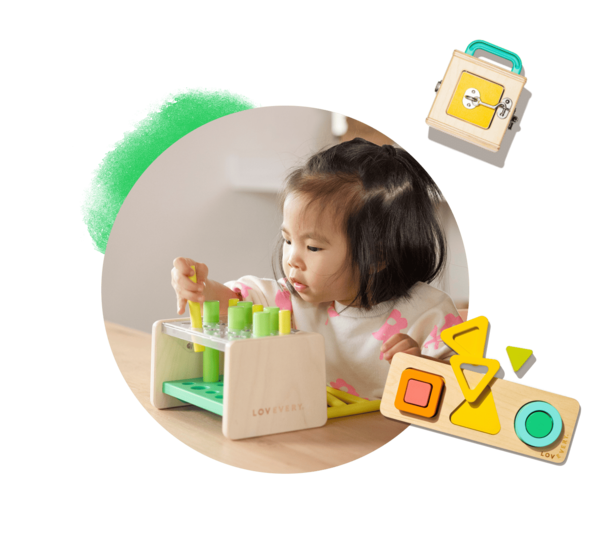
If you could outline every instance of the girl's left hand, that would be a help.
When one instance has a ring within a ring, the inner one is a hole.
[[[397,353],[401,352],[417,356],[421,355],[421,349],[417,342],[408,335],[399,333],[392,336],[382,345],[381,350],[384,353],[383,358],[389,362],[391,362],[392,357]]]

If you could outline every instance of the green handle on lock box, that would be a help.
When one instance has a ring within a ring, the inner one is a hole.
[[[517,54],[483,40],[476,40],[471,42],[466,49],[465,53],[474,56],[475,51],[482,50],[512,62],[513,66],[512,71],[513,73],[520,74],[522,67],[522,62],[520,58]]]

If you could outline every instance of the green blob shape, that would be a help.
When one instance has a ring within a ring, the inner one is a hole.
[[[159,110],[149,113],[147,117],[138,123],[134,131],[127,133],[122,141],[118,142],[115,148],[105,155],[96,172],[82,208],[84,220],[96,249],[104,254],[112,227],[122,204],[136,182],[149,166],[168,148],[190,132],[207,123],[227,115],[256,107],[244,97],[225,91],[198,91],[194,90],[179,94],[168,99]]]
[[[526,421],[526,430],[532,437],[539,438],[543,438],[550,434],[553,427],[553,420],[551,416],[543,411],[538,411],[530,414]]]

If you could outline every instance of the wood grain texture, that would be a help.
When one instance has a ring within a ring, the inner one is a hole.
[[[226,359],[224,386],[224,399],[223,434],[230,439],[241,439],[323,426],[327,420],[325,357],[323,337],[314,333],[300,332],[292,335],[233,341],[226,349]]]

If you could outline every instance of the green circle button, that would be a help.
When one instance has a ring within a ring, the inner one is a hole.
[[[532,437],[539,438],[547,437],[553,428],[553,419],[549,414],[543,411],[536,411],[529,415],[526,421],[526,430]]]
[[[535,401],[526,404],[520,408],[516,415],[514,425],[515,432],[519,439],[530,446],[537,447],[545,447],[554,443],[561,433],[563,428],[563,424],[562,419],[557,409],[547,402]]]

